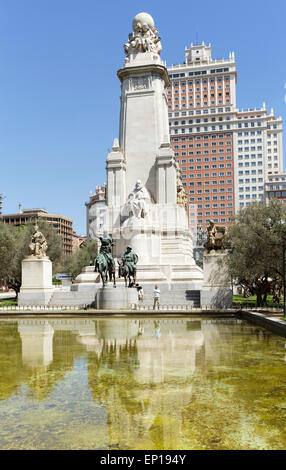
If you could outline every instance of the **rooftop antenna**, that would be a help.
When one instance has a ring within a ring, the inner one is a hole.
[[[198,32],[196,32],[196,45],[198,45]]]

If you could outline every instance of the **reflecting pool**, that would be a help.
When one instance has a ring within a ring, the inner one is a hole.
[[[142,449],[147,450],[222,449],[286,449],[286,384],[285,339],[235,318],[150,318],[132,319],[107,317],[103,318],[38,319],[0,320],[0,449]]]

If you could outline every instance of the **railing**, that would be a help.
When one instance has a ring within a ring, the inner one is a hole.
[[[82,309],[86,310],[89,306],[88,304],[84,304],[80,305],[66,305],[54,306],[34,305],[12,306],[1,306],[0,308],[0,312],[25,311],[48,311],[69,310],[82,310]]]
[[[180,311],[190,311],[194,310],[196,311],[200,310],[213,312],[214,311],[230,311],[234,312],[242,309],[247,310],[256,310],[270,311],[274,313],[281,312],[282,308],[273,308],[269,307],[259,308],[254,305],[250,307],[246,305],[237,305],[230,307],[225,305],[217,307],[211,306],[205,306],[195,307],[194,302],[190,302],[187,304],[160,304],[160,308],[153,309],[153,304],[144,305],[142,304],[131,304],[129,308],[134,311]],[[89,310],[87,309],[97,310],[89,304],[82,304],[80,305],[28,305],[16,306],[18,305],[10,306],[0,306],[0,312],[37,312],[41,311],[52,312],[71,310]]]
[[[149,311],[149,310],[156,311],[156,310],[165,311],[173,310],[176,311],[185,311],[194,309],[194,302],[190,302],[189,304],[175,304],[177,305],[169,304],[160,304],[159,310],[157,307],[155,310],[153,309],[153,305],[150,304],[148,305],[132,304],[131,307],[132,310],[136,310]]]

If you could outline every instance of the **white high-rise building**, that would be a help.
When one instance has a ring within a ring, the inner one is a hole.
[[[231,223],[234,212],[234,161],[233,134],[235,129],[236,113],[236,66],[234,52],[230,53],[228,59],[213,59],[211,55],[211,46],[203,43],[199,45],[191,44],[190,48],[185,48],[185,60],[183,64],[173,65],[168,68],[170,83],[167,91],[168,109],[171,142],[176,159],[180,165],[182,180],[188,194],[188,202],[192,208],[189,212],[189,222],[195,241],[198,228],[205,230],[212,218],[217,223],[225,225]],[[197,211],[193,210],[196,205]]]
[[[202,246],[202,236],[211,219],[217,224],[226,225],[232,223],[234,214],[241,208],[246,206],[252,201],[264,200],[264,185],[270,175],[283,174],[282,118],[275,118],[273,109],[268,114],[265,103],[260,109],[239,110],[236,101],[236,89],[237,77],[235,57],[232,51],[227,59],[213,59],[211,53],[211,45],[202,44],[185,47],[185,63],[169,66],[168,71],[170,82],[167,87],[167,98],[170,140],[176,160],[180,167],[182,181],[188,196],[188,208],[189,228],[193,236],[194,245]],[[141,87],[147,86],[142,83]]]
[[[215,223],[226,225],[232,222],[234,213],[254,200],[264,200],[264,184],[269,175],[279,174],[283,172],[282,121],[280,117],[276,120],[273,110],[268,114],[265,103],[261,109],[238,110],[236,100],[236,87],[237,77],[234,53],[230,53],[229,59],[213,59],[211,55],[211,46],[203,43],[185,48],[185,63],[168,67],[170,82],[167,93],[169,122],[171,142],[176,159],[180,166],[183,183],[187,191],[189,204],[192,208],[189,218],[190,226],[196,240],[195,233],[201,234],[212,218]],[[191,214],[196,214],[195,219]],[[197,211],[193,210],[196,205]]]
[[[273,109],[271,109],[271,113],[267,118],[268,122],[267,123],[267,175],[277,175],[283,173],[283,136],[282,119],[280,116],[277,120],[274,115]]]
[[[273,109],[269,116],[264,103],[262,109],[252,109],[237,111],[236,131],[234,133],[234,175],[235,211],[247,206],[253,201],[264,201],[264,185],[269,175],[282,173],[283,169],[282,128],[282,119],[274,117]]]

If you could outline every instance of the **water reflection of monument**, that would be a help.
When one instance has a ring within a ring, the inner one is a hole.
[[[54,330],[48,321],[41,320],[36,323],[27,321],[19,321],[18,329],[22,342],[22,358],[23,364],[27,365],[28,367],[47,366],[53,361],[53,342]]]
[[[158,382],[164,377],[163,368],[171,364],[183,368],[182,360],[189,371],[195,369],[195,351],[203,346],[204,340],[200,321],[188,321],[182,320],[173,322],[169,320],[126,320],[112,319],[90,320],[51,320],[26,319],[17,321],[22,345],[22,361],[27,367],[47,366],[53,362],[54,336],[57,331],[68,331],[73,333],[77,342],[84,347],[87,352],[99,354],[104,350],[106,355],[107,348],[118,352],[119,348],[127,345],[136,344],[140,365],[140,369],[153,371],[149,377],[146,371],[142,376],[142,370],[138,376],[138,381],[149,382]],[[153,372],[158,369],[159,363],[161,371],[157,377]],[[186,352],[180,356],[180,350]],[[175,332],[171,331],[174,326]],[[145,373],[147,374],[143,379]]]
[[[17,374],[18,385],[25,384],[38,400],[45,399],[59,382],[65,379],[67,372],[72,371],[75,366],[74,359],[82,356],[87,358],[88,387],[92,392],[92,398],[100,403],[108,414],[109,446],[124,448],[135,448],[139,441],[142,448],[178,448],[183,436],[188,407],[195,401],[201,399],[209,388],[202,371],[207,364],[220,364],[222,359],[232,361],[233,346],[228,324],[222,325],[219,320],[179,319],[120,319],[110,318],[108,319],[72,319],[52,320],[24,319],[18,321],[18,342],[12,348],[17,349],[20,342],[22,346],[22,366]]]
[[[164,448],[175,448],[180,443],[183,420],[181,411],[188,403],[192,394],[192,378],[195,371],[197,362],[204,353],[204,339],[200,321],[171,320],[127,320],[115,321],[111,319],[97,321],[96,331],[102,345],[100,353],[88,354],[88,376],[89,384],[93,392],[93,397],[105,406],[108,412],[109,434],[110,438],[109,445],[121,448],[126,446],[130,448],[140,441],[143,448],[159,448],[164,442]]]

